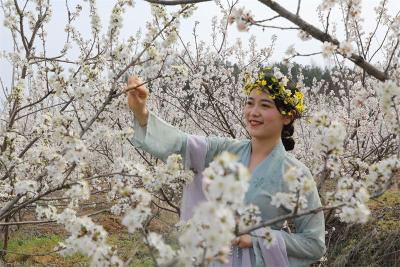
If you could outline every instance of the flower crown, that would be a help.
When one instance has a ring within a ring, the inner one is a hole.
[[[274,75],[270,68],[264,68],[263,71],[258,74],[258,78],[253,82],[251,75],[248,73],[245,74],[245,84],[243,89],[246,95],[250,94],[252,90],[256,89],[258,93],[259,92],[263,91],[268,93],[275,103],[280,110],[283,115],[292,115],[299,118],[302,114],[305,108],[303,100],[304,99],[304,95],[299,89],[300,86],[296,85],[297,86],[288,85],[289,81],[287,77],[283,75],[279,78]]]

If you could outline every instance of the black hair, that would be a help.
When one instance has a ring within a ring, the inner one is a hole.
[[[294,149],[295,143],[294,139],[292,137],[294,130],[293,121],[291,121],[288,125],[284,125],[282,129],[281,135],[281,139],[286,151],[290,151]]]
[[[292,121],[288,124],[283,126],[281,134],[281,139],[286,151],[290,151],[294,149],[295,143],[295,141],[292,136],[293,136],[294,132],[294,126],[293,124],[295,119],[300,118],[299,113],[295,112],[292,116]],[[276,98],[275,97],[274,102],[276,106],[279,111],[285,111],[288,109],[292,109],[294,108],[290,106],[281,99],[280,98]],[[287,84],[286,89],[290,90],[292,94],[299,90],[296,85],[290,79]],[[274,76],[272,72],[273,71],[267,71],[265,77],[267,80],[271,80]]]
[[[290,151],[294,149],[295,143],[295,141],[292,136],[293,136],[294,132],[294,120],[300,117],[300,113],[296,112],[292,115],[292,121],[288,124],[283,126],[281,134],[281,139],[286,151]],[[278,98],[274,98],[274,102],[278,110],[281,111],[293,110],[295,108],[294,107],[287,103],[282,99]],[[291,91],[292,94],[295,94],[296,91],[300,91],[296,85],[293,81],[289,80],[286,85],[286,89]],[[271,69],[270,71],[265,72],[265,79],[269,82],[267,83],[271,83],[270,81],[274,77],[275,77]]]
[[[296,108],[296,103],[289,102],[283,97],[274,97],[273,100],[277,108],[281,113],[286,114],[290,114],[292,120],[288,125],[284,125],[282,129],[281,136],[282,142],[284,146],[286,151],[294,150],[295,142],[292,137],[294,133],[294,121],[301,116],[300,112]],[[245,89],[250,91],[255,88],[258,88],[272,95],[276,95],[281,96],[281,87],[280,83],[281,79],[276,78],[272,69],[268,68],[264,68],[259,74],[256,82],[245,85]],[[291,91],[289,92],[293,95],[300,91],[297,85],[292,81],[288,79],[285,89]],[[266,83],[263,84],[259,83],[261,79]]]

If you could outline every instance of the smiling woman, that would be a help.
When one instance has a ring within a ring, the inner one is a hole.
[[[244,112],[246,127],[252,139],[241,140],[217,137],[208,137],[189,135],[164,122],[147,109],[148,90],[137,77],[131,77],[128,82],[128,103],[135,116],[135,134],[133,138],[134,145],[164,160],[173,153],[181,154],[186,167],[195,170],[197,174],[192,183],[185,187],[181,208],[181,219],[186,220],[192,218],[194,208],[200,203],[206,200],[202,187],[202,172],[216,156],[226,151],[236,154],[242,163],[250,169],[252,178],[245,198],[246,204],[254,204],[259,208],[262,220],[265,221],[289,214],[293,211],[281,205],[284,201],[278,197],[280,192],[289,192],[291,187],[285,181],[288,172],[294,180],[305,178],[309,179],[307,194],[294,201],[293,207],[312,210],[322,206],[314,181],[308,168],[286,151],[294,148],[294,141],[289,138],[293,133],[293,121],[300,116],[304,109],[303,96],[297,87],[290,84],[287,78],[278,72],[274,73],[268,69],[264,69],[254,81],[249,75],[246,79],[244,89],[248,96]],[[325,229],[323,211],[294,218],[296,232],[292,233],[283,232],[284,220],[271,225],[272,233],[266,233],[264,229],[257,229],[248,234],[242,234],[232,241],[232,252],[226,266],[306,266],[320,259],[325,251]],[[270,234],[269,238],[276,241],[268,244],[264,242],[265,236]],[[220,266],[218,262],[211,266]]]

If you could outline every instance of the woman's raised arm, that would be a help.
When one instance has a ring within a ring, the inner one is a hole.
[[[147,125],[148,116],[149,112],[147,108],[147,99],[149,95],[149,91],[147,87],[143,83],[139,77],[135,76],[130,76],[128,79],[128,85],[126,89],[128,100],[128,104],[129,108],[133,111],[135,117],[138,121],[140,126],[143,127]]]

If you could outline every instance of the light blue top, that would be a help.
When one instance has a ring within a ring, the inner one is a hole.
[[[309,169],[285,150],[281,141],[266,158],[253,170],[249,188],[245,198],[246,202],[255,204],[260,208],[262,220],[268,220],[291,212],[283,207],[277,208],[270,204],[272,195],[278,192],[289,192],[283,180],[283,175],[288,168],[293,167],[300,168],[307,176],[312,177]],[[134,145],[165,161],[169,155],[176,153],[182,155],[186,167],[196,170],[197,159],[193,160],[196,156],[196,146],[189,145],[191,136],[170,125],[150,112],[147,127],[142,128],[135,123],[133,141]],[[295,230],[291,234],[281,230],[283,222],[270,226],[283,237],[290,266],[307,266],[321,258],[325,251],[325,228],[323,211],[294,219]],[[228,151],[236,154],[245,166],[249,164],[251,152],[251,141],[247,139],[241,140],[217,137],[203,137],[207,146],[203,165],[207,166],[213,159],[217,155],[223,151]],[[181,217],[186,220],[192,216],[193,207],[205,199],[201,185],[201,176],[197,175],[191,184],[185,188],[182,203],[182,210]],[[265,266],[262,254],[263,244],[253,237],[253,247],[251,251],[253,266]],[[307,209],[312,209],[322,206],[316,186],[308,196]],[[197,166],[198,171],[202,169]]]

